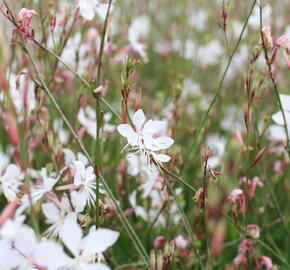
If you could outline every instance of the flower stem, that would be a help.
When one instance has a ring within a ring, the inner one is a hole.
[[[97,168],[96,181],[96,226],[99,227],[99,193],[99,174],[101,171],[102,156],[101,149],[101,143],[100,132],[102,119],[101,118],[101,114],[100,103],[101,93],[100,95],[96,97],[95,111],[96,113],[96,133],[95,154],[95,168]],[[99,87],[101,83],[101,76],[102,60],[106,35],[108,22],[112,0],[110,0],[109,3],[103,28],[99,53],[98,63],[97,68],[97,72],[96,87]]]
[[[262,31],[263,26],[262,9],[262,1],[259,6],[260,12],[260,33],[262,42],[262,46],[264,53],[264,55],[268,69],[269,75],[271,79],[276,97],[278,102],[278,105],[282,113],[283,120],[285,127],[285,131],[286,135],[287,143],[286,149],[289,157],[290,157],[290,146],[289,133],[286,118],[284,110],[282,104],[279,94],[277,83],[275,79],[274,75],[272,71],[272,65],[270,61],[269,60],[267,49],[265,43],[264,37]]]

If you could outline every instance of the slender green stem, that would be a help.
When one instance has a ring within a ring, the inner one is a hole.
[[[225,69],[216,89],[215,88],[214,96],[210,104],[207,109],[202,118],[201,124],[197,130],[194,140],[191,144],[187,153],[185,157],[183,166],[180,172],[180,175],[182,175],[182,172],[187,169],[188,163],[193,153],[195,153],[197,147],[199,142],[199,139],[203,131],[205,125],[208,119],[208,117],[219,95],[221,91],[222,87],[224,81],[229,68],[231,64],[233,58],[239,46],[248,23],[248,21],[251,15],[257,0],[254,0],[250,10],[248,14],[239,37],[234,48],[233,53],[232,53]]]
[[[67,126],[70,132],[77,142],[81,150],[85,155],[89,161],[92,166],[94,164],[93,160],[85,148],[83,144],[74,130],[70,124],[68,120],[62,111],[54,97],[48,88],[41,75],[31,54],[25,42],[23,40],[23,46],[29,57],[33,67],[42,86],[45,92],[50,99],[56,109]],[[149,263],[149,257],[142,243],[129,222],[123,212],[115,198],[111,190],[104,179],[100,173],[100,178],[109,196],[112,200],[117,210],[117,214],[123,226],[131,238],[134,246],[141,257],[145,259]]]
[[[201,270],[203,267],[200,256],[199,251],[194,242],[194,236],[189,222],[182,208],[181,208],[179,203],[176,197],[173,189],[168,181],[166,181],[166,184],[168,188],[171,195],[172,195],[183,223],[186,231],[188,235],[190,238],[191,244],[196,255],[198,259]]]
[[[96,183],[96,226],[99,227],[99,178],[99,174],[101,171],[102,156],[101,145],[100,131],[101,127],[101,119],[100,100],[101,96],[97,96],[96,99],[95,109],[96,117],[96,133],[95,154],[95,167],[97,168]],[[112,0],[110,0],[109,3],[103,28],[99,53],[98,64],[97,66],[98,70],[96,83],[97,83],[96,87],[99,87],[101,82],[101,76],[102,60],[106,35],[108,22]]]
[[[179,177],[175,174],[164,167],[163,166],[159,166],[162,171],[173,178],[186,187],[186,188],[194,193],[198,192],[197,191],[195,188],[190,185],[185,181]]]

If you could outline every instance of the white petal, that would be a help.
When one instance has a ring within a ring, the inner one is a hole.
[[[81,185],[81,183],[82,185],[85,179],[86,171],[84,164],[80,161],[73,161],[73,165],[76,170],[74,176],[74,184],[77,186]]]
[[[161,121],[155,121],[154,119],[154,121],[150,119],[150,120],[146,122],[144,126],[142,131],[144,132],[142,133],[147,133],[154,134],[160,131],[164,126],[163,122]]]
[[[140,109],[134,113],[133,119],[133,123],[135,126],[137,130],[137,131],[141,131],[142,125],[144,124],[145,120],[145,116],[142,109]]]
[[[83,270],[110,270],[111,268],[104,264],[100,263],[88,264],[83,264],[85,263],[81,264],[80,269]]]
[[[278,112],[272,115],[272,117],[273,121],[280,125],[284,125],[284,123],[283,116],[281,111]],[[290,112],[284,111],[286,120],[286,123],[290,125]]]
[[[72,191],[71,194],[71,198],[72,204],[74,208],[75,211],[79,213],[83,211],[86,205],[86,199],[85,192]]]
[[[72,213],[68,214],[60,231],[60,237],[68,249],[72,252],[74,256],[78,256],[79,254],[79,248],[81,243],[82,235],[82,231],[79,225],[77,224],[76,219],[76,215],[75,213]]]
[[[168,137],[157,137],[159,138],[155,139],[158,144],[158,146],[160,150],[162,149],[166,149],[170,147],[174,142],[174,140],[172,138]]]
[[[18,250],[23,254],[26,256],[32,256],[33,253],[37,245],[37,241],[35,233],[32,228],[31,228],[26,225],[23,225],[18,228],[15,236],[15,241],[14,245],[16,248]]]
[[[132,192],[129,196],[129,198],[128,198],[130,203],[132,207],[136,207],[137,206],[136,195],[137,191],[136,190]]]
[[[70,264],[74,261],[65,254],[61,245],[50,241],[44,240],[37,247],[37,248],[34,253],[34,261],[39,265],[47,268],[48,269],[58,269],[61,267],[70,265]]]
[[[120,124],[122,125],[118,125],[117,129],[120,134],[124,137],[128,138],[128,139],[136,136],[136,134],[133,129],[129,124]]]
[[[99,15],[102,20],[105,20],[108,8],[109,5],[107,4],[99,4],[97,7],[96,11],[98,15]],[[112,11],[113,6],[111,6],[110,14]]]
[[[146,148],[152,151],[156,151],[160,150],[156,141],[151,135],[145,134],[144,134],[143,138],[144,144]]]
[[[44,214],[49,221],[50,222],[54,222],[59,220],[59,211],[55,204],[53,203],[43,203],[42,206],[42,210]]]
[[[157,161],[162,162],[168,162],[171,158],[170,156],[163,154],[155,154],[154,157]]]
[[[86,168],[85,182],[92,182],[90,181],[95,180],[95,175],[94,170],[92,166],[90,166]]]
[[[6,169],[6,171],[4,175],[3,174],[3,178],[12,178],[21,179],[21,170],[14,164],[9,164]]]
[[[100,229],[93,231],[92,231],[83,239],[81,247],[85,255],[95,255],[95,254],[104,252],[106,250],[116,242],[119,236],[119,232],[113,231],[109,229],[105,229],[101,228]]]
[[[80,0],[79,4],[80,14],[87,20],[92,20],[95,14],[94,10],[95,8],[95,4],[90,0]]]
[[[286,111],[290,112],[290,95],[280,94],[279,96],[281,101],[283,110]]]

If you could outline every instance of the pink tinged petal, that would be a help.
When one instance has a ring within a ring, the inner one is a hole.
[[[44,214],[50,223],[51,222],[55,222],[59,220],[59,211],[55,204],[53,203],[43,203],[42,206],[42,210]]]
[[[154,157],[156,161],[161,162],[166,162],[170,161],[171,157],[167,155],[163,154],[155,154]]]
[[[118,131],[122,136],[127,138],[128,140],[128,141],[133,139],[131,138],[137,137],[137,135],[134,131],[132,127],[128,124],[120,124],[122,125],[118,125],[117,129]]]
[[[154,119],[154,121],[150,119],[150,120],[146,122],[143,128],[142,132],[144,133],[148,133],[153,135],[154,134],[158,133],[164,126],[163,122],[161,121],[155,121]]]
[[[71,213],[69,214],[68,214],[60,231],[60,237],[67,248],[72,252],[74,256],[78,256],[79,254],[79,250],[82,238],[82,231],[76,220],[76,215],[75,213]]]
[[[166,149],[170,147],[174,142],[174,140],[172,138],[168,137],[157,137],[159,138],[155,139],[157,143],[160,150],[162,149]]]
[[[142,125],[144,124],[145,120],[145,116],[142,109],[138,109],[140,110],[136,111],[133,117],[133,123],[135,126],[137,130],[137,131],[141,131]]]
[[[92,231],[84,238],[81,245],[81,250],[82,248],[84,256],[89,256],[104,252],[105,251],[116,242],[119,236],[119,232],[114,231],[107,229],[100,228],[100,229]]]

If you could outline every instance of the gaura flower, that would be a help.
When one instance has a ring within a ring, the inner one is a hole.
[[[91,227],[89,234],[84,237],[81,227],[77,224],[76,219],[75,213],[71,213],[67,215],[64,224],[60,232],[60,237],[65,245],[70,251],[75,258],[71,260],[70,269],[78,269],[82,270],[89,269],[111,269],[100,261],[103,257],[102,253],[104,252],[111,246],[116,242],[119,236],[119,232],[113,231],[109,229],[100,228],[96,229]],[[96,257],[98,262],[96,264],[95,262]]]
[[[282,107],[283,110],[285,115],[286,123],[289,130],[290,124],[290,95],[280,94],[279,96],[281,101]],[[273,122],[274,121],[276,124],[281,125],[285,125],[282,113],[283,112],[279,111],[272,115]]]
[[[87,20],[92,20],[94,17],[96,12],[104,21],[105,19],[108,7],[108,4],[103,4],[98,2],[100,1],[96,0],[79,0],[77,7],[78,5],[80,12],[80,13],[83,18]],[[112,8],[114,6],[111,6],[111,10]]]
[[[17,194],[20,190],[20,186],[22,185],[23,175],[19,167],[18,167],[14,164],[9,164],[6,168],[4,173],[2,175],[2,169],[0,165],[0,183],[2,184],[2,188],[5,196],[10,202],[16,198]]]
[[[234,189],[230,194],[227,200],[228,200],[229,203],[233,204],[233,205],[236,209],[238,206],[238,201],[240,204],[240,210],[243,215],[246,211],[246,204],[245,197],[244,193],[242,189]]]
[[[19,22],[19,26],[13,30],[13,34],[18,33],[20,32],[25,40],[26,40],[31,37],[31,32],[32,28],[30,26],[31,20],[33,15],[37,13],[33,10],[26,8],[22,8],[19,12],[17,16],[18,22]]]
[[[128,124],[122,124],[117,127],[118,132],[124,137],[128,139],[128,144],[124,147],[131,146],[131,150],[136,150],[135,154],[136,153],[140,153],[144,157],[146,157],[147,163],[150,167],[151,157],[157,163],[164,162],[168,162],[171,158],[167,155],[154,153],[168,148],[175,142],[172,138],[168,137],[162,136],[156,138],[155,135],[162,130],[163,122],[149,119],[145,124],[145,116],[141,108],[140,110],[136,111],[133,117],[133,121],[134,129]]]
[[[271,270],[273,269],[273,265],[272,261],[269,257],[265,256],[262,256],[258,258],[257,263],[258,269],[264,269],[263,266],[265,266],[267,270]]]
[[[73,164],[75,169],[74,180],[74,184],[78,190],[79,191],[74,191],[71,193],[73,206],[74,206],[77,212],[81,212],[85,207],[88,203],[88,205],[93,205],[96,199],[95,189],[96,187],[94,170],[92,166],[85,167],[85,165],[80,161],[74,161]]]

